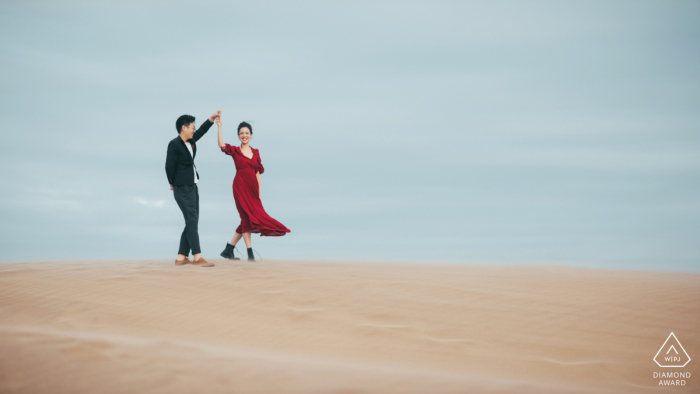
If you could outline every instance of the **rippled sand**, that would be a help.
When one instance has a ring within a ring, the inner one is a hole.
[[[422,393],[585,393],[658,392],[658,380],[651,377],[653,372],[662,370],[651,360],[672,330],[693,360],[683,370],[692,373],[685,386],[670,391],[700,392],[700,275],[573,268],[557,266],[501,266],[267,261],[254,263],[212,260],[217,267],[176,266],[170,261],[108,261],[28,263],[0,263],[0,393]]]

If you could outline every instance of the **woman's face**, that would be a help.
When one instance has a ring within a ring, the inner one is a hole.
[[[247,127],[243,127],[239,130],[238,134],[239,140],[243,143],[249,143],[249,142],[252,137],[252,135],[249,128]]]

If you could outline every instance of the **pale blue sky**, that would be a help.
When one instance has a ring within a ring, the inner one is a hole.
[[[700,272],[700,3],[696,1],[466,2],[179,2],[3,1],[0,5],[0,113],[4,122],[0,206],[0,261],[84,259],[168,259],[174,257],[184,222],[167,185],[164,169],[166,143],[176,136],[174,120],[185,112],[196,116],[198,125],[215,110],[222,110],[226,142],[235,143],[235,125],[242,120],[253,121],[253,146],[260,149],[264,165],[263,201],[267,211],[293,231],[287,237],[253,239],[262,258],[544,264]],[[198,143],[201,207],[200,232],[204,257],[216,258],[239,222],[231,192],[234,163],[218,150],[214,128]]]

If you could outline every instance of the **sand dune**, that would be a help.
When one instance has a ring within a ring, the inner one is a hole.
[[[699,274],[620,271],[549,266],[501,266],[267,261],[255,263],[216,261],[216,268],[176,267],[171,261],[0,263],[0,393],[216,393],[223,392],[282,393],[453,393],[476,392],[501,393],[589,393],[656,392],[662,389],[652,374],[663,370],[651,360],[672,330],[693,360],[681,370],[692,373],[683,386],[669,390],[700,393],[700,280]]]

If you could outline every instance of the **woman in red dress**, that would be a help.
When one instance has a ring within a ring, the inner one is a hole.
[[[260,197],[260,176],[264,171],[258,149],[251,148],[249,144],[252,134],[252,126],[246,122],[240,123],[238,127],[238,137],[241,142],[240,147],[223,143],[222,132],[222,124],[220,117],[215,120],[218,126],[218,143],[223,153],[233,157],[236,169],[236,173],[233,183],[233,195],[237,209],[242,221],[236,230],[231,242],[227,244],[221,256],[228,259],[237,260],[233,253],[233,249],[237,242],[243,237],[247,248],[248,260],[255,262],[251,244],[251,233],[258,233],[262,236],[282,236],[291,231],[284,225],[268,215],[264,209]]]

